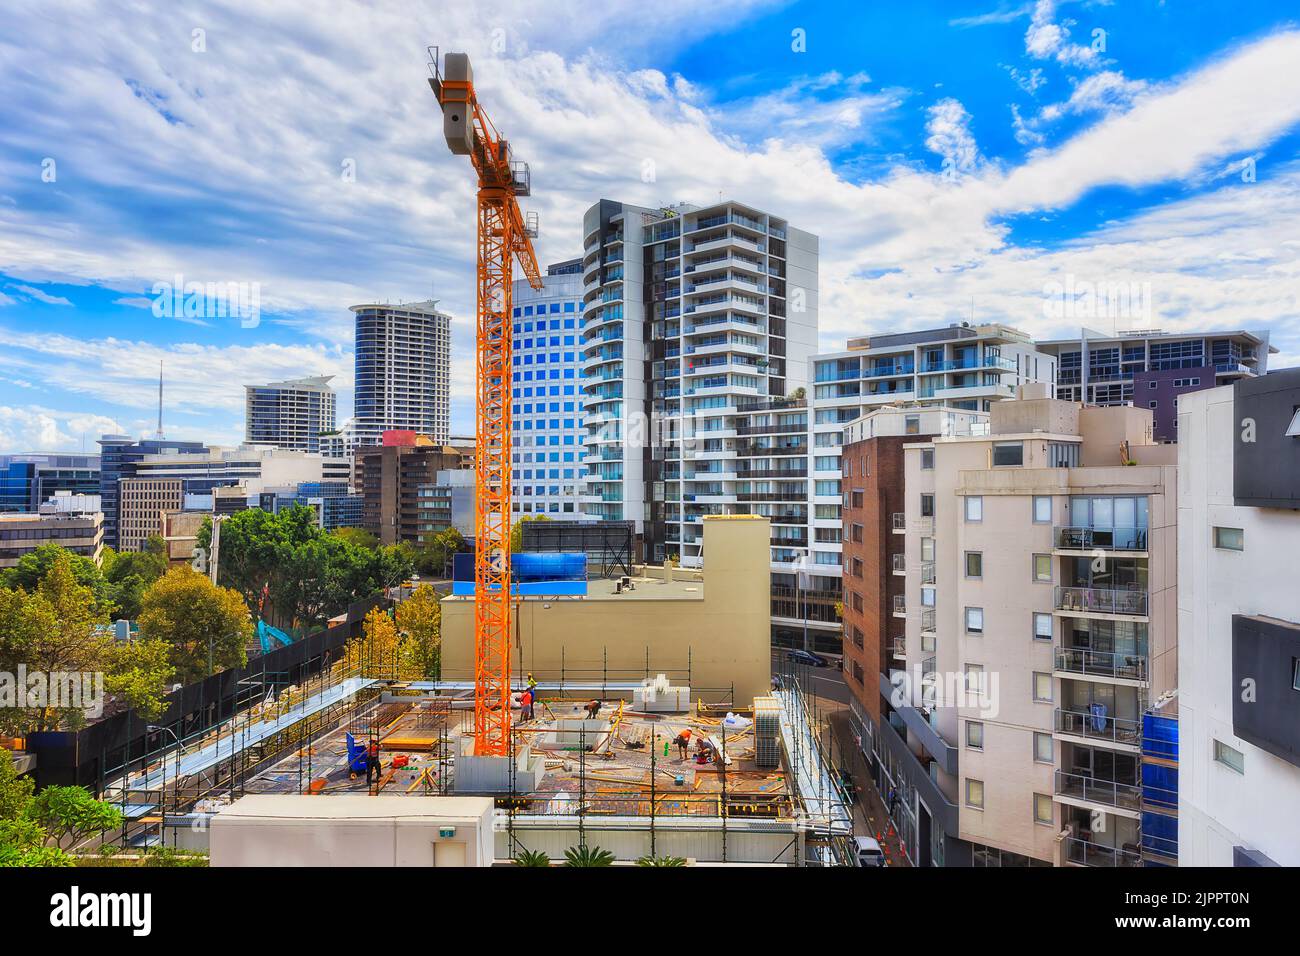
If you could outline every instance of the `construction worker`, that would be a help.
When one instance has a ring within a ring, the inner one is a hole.
[[[685,729],[674,738],[674,742],[679,750],[680,759],[684,761],[687,757],[691,734],[690,729]]]
[[[379,779],[381,771],[380,755],[378,737],[372,736],[369,741],[366,764],[367,770],[367,785]]]
[[[536,699],[536,695],[538,683],[531,672],[529,672],[526,679],[526,684],[527,688],[533,695],[534,702]]]
[[[520,699],[523,721],[532,720],[534,715],[533,708],[533,690],[527,689],[521,695]]]
[[[584,708],[588,719],[596,719],[597,716],[602,706],[602,700],[596,699],[588,702]]]
[[[716,752],[712,742],[702,736],[696,740],[697,752],[697,763],[704,764],[714,762],[716,756]]]

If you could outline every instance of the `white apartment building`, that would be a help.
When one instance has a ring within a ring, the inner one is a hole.
[[[1300,398],[1300,370],[1287,370],[1182,397],[1179,412],[1179,595],[1180,667],[1179,728],[1180,762],[1178,860],[1184,866],[1300,865],[1300,690],[1300,593],[1291,559],[1300,546],[1300,433],[1296,421]]]
[[[775,570],[774,587],[794,586],[793,565],[802,569],[805,590],[830,597],[840,590],[842,574],[841,511],[841,448],[845,426],[878,409],[894,406],[910,409],[943,407],[986,414],[995,402],[1012,397],[1022,384],[1037,382],[1051,387],[1055,377],[1055,359],[1038,351],[1027,334],[1005,325],[960,323],[933,329],[850,338],[844,351],[817,354],[811,358],[812,376],[810,443],[807,459],[808,520],[790,541],[795,551],[780,555],[793,563]],[[828,632],[838,627],[833,617],[811,625]],[[803,622],[777,615],[780,624],[792,626]],[[787,531],[774,516],[774,537]]]
[[[1151,442],[1151,413],[1140,409],[1083,407],[1045,397],[1046,385],[1029,385],[1022,400],[992,404],[990,434],[935,438],[904,446],[906,510],[892,522],[905,543],[906,592],[892,611],[906,625],[902,659],[881,683],[888,712],[872,735],[881,783],[899,795],[894,817],[917,865],[1139,865],[1144,861],[1142,831],[1143,717],[1177,685],[1174,449]]]
[[[259,385],[246,385],[246,444],[267,444],[286,449],[313,453],[326,451],[329,446],[327,435],[336,431],[336,396],[329,384],[333,376],[317,376]]]
[[[581,499],[586,490],[585,443],[582,334],[583,303],[580,259],[548,265],[543,289],[535,291],[526,280],[515,281],[512,294],[512,511],[518,515],[544,514],[559,520],[595,520],[584,513]]]
[[[702,208],[688,205],[649,210],[604,199],[585,213],[582,272],[585,307],[583,332],[588,481],[584,510],[600,519],[633,520],[647,561],[677,555],[685,567],[700,567],[703,560],[702,518],[714,514],[766,513],[761,509],[784,506],[790,481],[801,487],[807,480],[806,463],[792,444],[801,445],[804,424],[778,412],[788,407],[784,400],[808,384],[808,360],[816,348],[818,238],[760,210],[730,201]],[[773,533],[774,558],[779,556],[786,540]]]
[[[450,316],[437,310],[435,300],[397,305],[365,304],[350,307],[356,317],[354,414],[350,439],[355,445],[378,445],[385,430],[412,430],[431,438],[435,444],[445,444],[449,434]]]

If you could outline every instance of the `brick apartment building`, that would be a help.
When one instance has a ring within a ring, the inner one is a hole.
[[[379,536],[382,544],[390,545],[402,542],[418,543],[427,534],[448,527],[447,522],[434,514],[439,472],[460,469],[464,460],[461,450],[453,446],[436,444],[412,431],[395,430],[383,432],[383,444],[359,446],[355,451],[355,474],[363,499],[364,527]]]
[[[905,589],[906,583],[905,530],[900,519],[905,511],[903,446],[943,434],[971,434],[987,427],[987,413],[939,407],[908,409],[888,405],[846,425],[841,457],[843,481],[843,635],[844,675],[852,695],[873,726],[879,726],[881,715],[880,677],[889,672],[896,649],[904,645],[906,629]]]

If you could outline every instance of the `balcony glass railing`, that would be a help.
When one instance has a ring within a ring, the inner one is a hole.
[[[1114,614],[1145,616],[1148,612],[1148,593],[1141,590],[1111,590],[1083,587],[1059,586],[1055,590],[1055,606],[1057,610],[1085,613]]]
[[[1055,528],[1055,546],[1059,549],[1077,550],[1142,551],[1147,549],[1148,532],[1147,528],[1098,528],[1067,526]]]
[[[1080,648],[1057,647],[1055,654],[1055,670],[1085,676],[1092,676],[1147,681],[1147,656],[1138,654],[1128,654]]]
[[[921,614],[921,631],[924,633],[935,633],[937,616],[935,609],[924,609]]]
[[[1142,858],[1136,848],[1115,848],[1077,838],[1069,838],[1065,841],[1067,861],[1079,865],[1101,867],[1113,867],[1142,866]]]
[[[1088,775],[1056,770],[1055,775],[1055,793],[1060,796],[1065,796],[1094,803],[1136,810],[1140,804],[1141,791],[1138,785],[1118,781],[1098,779]]]
[[[1055,732],[1106,742],[1137,746],[1141,741],[1141,720],[1111,717],[1101,712],[1067,710],[1058,708],[1055,712]]]

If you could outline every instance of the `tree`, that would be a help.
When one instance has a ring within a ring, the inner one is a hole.
[[[642,867],[685,867],[686,861],[683,857],[666,856],[656,857],[647,855],[640,858],[636,861],[636,865]]]
[[[426,534],[416,555],[415,562],[416,568],[421,575],[440,576],[450,575],[451,569],[452,555],[469,550],[468,544],[459,530],[455,528],[448,528],[438,532]]]
[[[31,673],[41,672],[45,675],[91,673],[105,670],[111,653],[112,639],[100,629],[107,621],[107,612],[97,600],[92,589],[77,582],[75,556],[63,549],[59,549],[31,593],[21,586],[14,590],[0,589],[0,669],[12,673],[22,664]],[[51,705],[35,711],[24,709],[8,712],[6,722],[25,732],[55,730],[67,722],[75,724],[84,719],[84,711],[74,707],[57,707]]]
[[[106,677],[105,683],[107,691],[121,698],[138,711],[142,719],[156,721],[165,709],[167,689],[177,671],[171,660],[171,647],[165,640],[156,639],[132,639],[118,646],[113,653],[109,672]]]
[[[66,560],[77,585],[90,589],[97,609],[107,615],[114,609],[113,589],[93,560],[52,543],[42,545],[20,558],[16,566],[0,573],[0,585],[10,589],[22,589],[30,593],[36,590],[41,580],[45,578],[55,563]]]
[[[404,663],[418,675],[418,679],[437,679],[440,673],[441,632],[441,604],[437,593],[430,584],[421,584],[408,599],[396,608],[396,624],[398,629],[406,638],[404,646]]]
[[[515,857],[513,861],[516,866],[532,868],[543,867],[549,868],[551,864],[548,856],[545,852],[538,850],[523,850]]]
[[[253,623],[238,591],[213,585],[207,577],[184,565],[172,569],[150,587],[143,597],[139,625],[141,640],[161,640],[170,646],[170,662],[182,683],[190,683],[208,675],[210,657],[213,671],[242,665],[247,662],[246,646],[253,636]]]
[[[565,867],[606,867],[611,866],[615,859],[615,855],[611,852],[598,847],[588,847],[583,845],[565,850]]]
[[[34,782],[31,778],[19,775],[14,764],[12,753],[8,749],[0,748],[0,821],[14,820],[22,816],[31,801],[34,789]]]
[[[352,604],[405,581],[412,572],[411,556],[398,547],[365,548],[336,533],[325,533],[317,524],[314,510],[301,504],[275,513],[250,508],[222,520],[218,564],[218,584],[236,589],[254,611],[269,623],[285,629],[313,630]],[[197,546],[210,550],[211,523],[200,529]]]
[[[368,612],[364,621],[362,637],[349,643],[348,648],[349,664],[366,676],[380,678],[394,678],[398,676],[401,639],[393,619],[387,612],[377,607]]]
[[[96,799],[85,788],[74,786],[47,786],[36,795],[28,811],[31,819],[44,829],[57,846],[62,846],[66,840],[72,848],[88,837],[122,826],[122,812],[116,807]]]
[[[332,532],[333,536],[343,541],[368,550],[376,550],[380,545],[380,540],[376,534],[364,528],[352,527],[342,527],[336,529]]]
[[[134,619],[139,615],[142,596],[149,586],[167,571],[166,543],[159,535],[153,535],[148,538],[144,550],[137,552],[117,552],[112,549],[105,549],[102,566],[104,578],[110,586],[112,597],[116,606],[114,617]]]
[[[525,515],[513,525],[511,532],[511,553],[519,553],[522,549],[523,527],[524,522],[537,521],[550,521],[549,517],[542,514],[536,514],[534,515]]]

